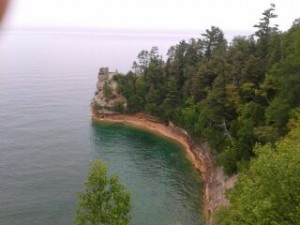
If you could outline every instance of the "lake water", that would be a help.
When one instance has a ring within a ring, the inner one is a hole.
[[[74,221],[77,199],[76,193],[81,190],[88,171],[88,165],[91,159],[97,157],[102,159],[108,164],[110,173],[118,173],[121,180],[132,194],[133,208],[131,225],[191,225],[202,224],[201,207],[201,182],[197,172],[186,158],[183,150],[176,144],[148,132],[122,125],[92,123],[89,105],[94,92],[99,66],[106,66],[126,72],[140,50],[156,45],[165,53],[169,46],[177,43],[183,37],[179,36],[140,35],[136,36],[120,34],[25,32],[8,32],[0,34],[0,225],[7,225],[51,225],[72,225]]]

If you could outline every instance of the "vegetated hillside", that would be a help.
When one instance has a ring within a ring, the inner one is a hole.
[[[150,51],[144,50],[139,53],[137,61],[133,63],[132,70],[125,75],[117,75],[113,78],[118,82],[118,91],[126,97],[128,105],[127,112],[144,112],[158,117],[167,123],[170,121],[187,130],[194,139],[206,140],[215,151],[218,161],[229,174],[237,172],[239,165],[246,164],[254,154],[253,148],[256,143],[273,143],[288,132],[287,124],[292,110],[300,105],[300,19],[296,20],[290,29],[285,32],[280,32],[276,25],[272,26],[272,19],[277,17],[274,12],[275,6],[271,3],[271,7],[263,12],[263,16],[255,26],[257,30],[251,37],[236,36],[231,43],[227,42],[221,29],[213,26],[198,38],[192,38],[188,41],[182,41],[175,46],[170,47],[166,61],[159,55],[157,47],[153,47]]]
[[[220,225],[258,224],[261,225],[273,224],[284,225],[296,225],[300,224],[300,135],[300,110],[293,110],[289,125],[290,131],[285,138],[280,140],[274,145],[268,144],[264,146],[258,145],[255,148],[256,157],[250,162],[249,168],[240,171],[239,178],[234,189],[229,192],[229,199],[231,203],[228,207],[221,209],[215,216]]]

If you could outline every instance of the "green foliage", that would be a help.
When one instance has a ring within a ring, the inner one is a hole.
[[[274,127],[282,129],[284,128],[288,120],[290,109],[291,111],[291,106],[289,102],[288,103],[286,99],[279,98],[281,97],[276,97],[271,103],[267,109],[266,112],[266,119],[268,124],[272,124]]]
[[[254,155],[253,148],[256,142],[264,144],[269,142],[273,143],[287,132],[287,123],[294,108],[299,107],[300,103],[299,93],[300,87],[300,20],[296,20],[290,30],[286,32],[279,32],[277,26],[271,21],[276,18],[275,5],[271,4],[269,8],[262,13],[262,17],[256,26],[257,32],[250,37],[235,37],[229,45],[221,29],[213,26],[198,38],[193,38],[188,41],[182,40],[177,45],[170,47],[166,61],[160,56],[157,47],[141,51],[133,65],[133,70],[126,75],[117,76],[118,90],[127,98],[128,112],[144,112],[158,117],[167,124],[170,120],[177,125],[187,130],[194,139],[207,141],[218,156],[220,162],[228,173],[235,173],[240,163],[248,160]]]
[[[300,224],[300,139],[299,135],[300,131],[300,120],[293,120],[293,130],[282,140],[276,143],[275,147],[269,144],[264,146],[258,145],[255,147],[256,158],[250,162],[249,169],[241,172],[235,187],[229,194],[230,206],[222,209],[216,216],[219,225],[227,225],[256,224],[261,225],[276,224],[281,225]]]
[[[92,103],[92,106],[94,110],[98,110],[102,109],[102,106],[98,104],[98,102],[94,100]]]
[[[223,33],[218,27],[212,26],[210,30],[208,30],[207,28],[206,33],[202,34],[202,35],[204,38],[203,42],[205,50],[204,54],[207,59],[210,59],[215,52],[219,53],[223,51],[221,50],[224,50],[226,46],[226,40],[224,39],[224,35]]]
[[[103,88],[103,93],[105,98],[109,99],[113,98],[113,92],[112,88],[108,82],[105,82]]]
[[[263,17],[262,19],[261,17],[259,24],[253,26],[259,29],[255,32],[255,35],[259,37],[258,44],[259,48],[257,50],[257,54],[264,59],[267,57],[270,50],[271,44],[272,34],[276,33],[278,29],[278,25],[273,25],[272,27],[271,20],[277,17],[277,16],[278,15],[274,14],[275,8],[275,4],[271,4],[269,9],[267,9],[262,13]]]
[[[254,135],[259,142],[264,144],[267,143],[273,143],[280,137],[279,133],[279,129],[276,128],[272,126],[270,126],[266,125],[268,126],[263,126],[255,127],[254,130]]]
[[[124,112],[125,108],[124,110],[124,106],[122,102],[116,102],[113,108],[114,108],[114,111],[117,112],[121,113]]]
[[[79,204],[76,216],[76,225],[125,225],[129,224],[130,220],[130,216],[129,214],[131,209],[130,198],[130,194],[126,192],[124,186],[121,184],[119,182],[118,176],[114,175],[110,177],[107,173],[107,167],[102,161],[98,160],[93,160],[90,165],[89,175],[85,184],[85,189],[78,194]]]
[[[266,9],[262,14],[264,17],[259,20],[262,22],[259,22],[259,24],[253,26],[260,29],[255,33],[258,37],[267,36],[265,35],[270,35],[271,32],[277,31],[277,26],[276,24],[273,28],[271,25],[271,19],[275,18],[278,16],[272,12],[276,11],[275,10],[275,4],[271,4],[269,9]]]
[[[236,172],[237,170],[237,166],[236,162],[239,160],[239,156],[238,155],[239,149],[237,146],[233,145],[231,146],[227,146],[223,152],[219,154],[218,159],[218,164],[219,164],[223,165],[223,169],[226,174],[231,174]]]

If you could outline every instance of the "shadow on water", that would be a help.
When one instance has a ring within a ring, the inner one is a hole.
[[[132,194],[133,207],[132,218],[132,224],[141,225],[155,224],[159,225],[174,224],[191,225],[202,224],[201,205],[201,182],[199,174],[195,169],[190,161],[186,157],[184,150],[179,145],[147,131],[119,123],[92,123],[92,149],[95,156],[104,160],[109,166],[111,172],[119,174],[121,180],[127,187]]]

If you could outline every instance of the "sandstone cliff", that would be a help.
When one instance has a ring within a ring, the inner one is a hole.
[[[121,112],[125,110],[127,106],[127,103],[125,98],[117,92],[117,83],[114,79],[114,77],[119,72],[110,72],[108,67],[100,68],[98,75],[98,80],[97,82],[95,96],[93,97],[92,104],[93,109],[99,113],[109,114],[113,114],[117,112]]]

